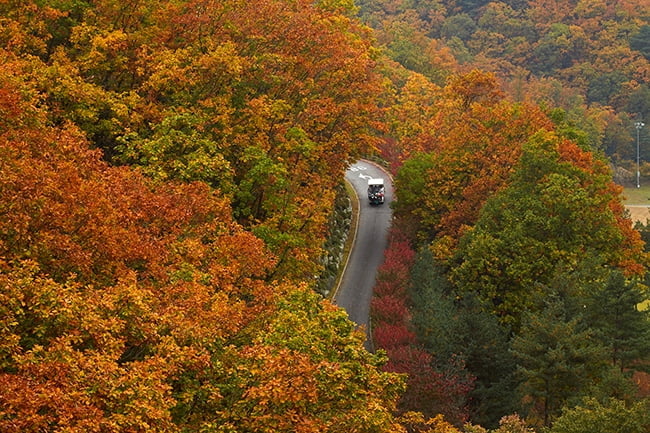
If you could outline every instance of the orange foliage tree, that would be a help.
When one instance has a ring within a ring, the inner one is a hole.
[[[0,430],[8,432],[51,431],[91,432],[262,429],[271,424],[279,431],[400,431],[391,414],[401,386],[398,376],[379,370],[385,359],[364,350],[361,335],[341,312],[311,293],[308,288],[267,282],[277,260],[262,241],[233,220],[229,199],[203,183],[154,182],[130,167],[110,167],[71,123],[51,127],[37,96],[16,71],[19,65],[7,61],[0,66],[0,123],[0,314]]]
[[[414,229],[423,237],[431,239],[435,237],[440,243],[440,255],[447,256],[465,229],[476,221],[481,206],[490,195],[504,187],[521,152],[521,145],[540,128],[551,128],[551,123],[541,111],[532,106],[515,104],[507,100],[499,90],[495,75],[477,71],[451,78],[448,85],[439,91],[425,117],[421,130],[404,154],[405,158],[414,155],[396,176],[396,188],[400,198],[396,205],[396,215],[411,219],[410,215],[417,215],[417,223]]]
[[[69,121],[79,126],[110,163],[136,165],[148,176],[161,180],[204,181],[228,196],[233,204],[235,220],[264,240],[278,255],[273,276],[299,279],[314,276],[334,198],[331,187],[340,181],[348,162],[375,146],[372,132],[379,127],[376,97],[380,87],[374,68],[376,52],[371,46],[370,31],[354,18],[351,1],[295,1],[266,0],[257,2],[188,0],[176,2],[151,2],[121,3],[101,1],[90,4],[70,2],[46,2],[26,5],[22,1],[0,6],[8,30],[0,35],[10,55],[25,60],[21,73],[43,96],[42,103],[52,108],[47,114],[56,125]]]

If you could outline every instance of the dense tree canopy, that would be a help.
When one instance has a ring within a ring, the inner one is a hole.
[[[523,154],[509,187],[488,200],[475,227],[464,237],[456,254],[458,265],[454,268],[453,276],[459,286],[476,293],[484,300],[492,303],[495,312],[509,320],[531,305],[532,294],[552,278],[554,269],[565,267],[573,270],[584,258],[595,257],[601,258],[605,264],[626,270],[630,274],[643,272],[645,263],[640,236],[625,219],[616,188],[611,183],[607,168],[569,142],[560,140],[553,135],[537,134],[525,145]]]
[[[271,1],[253,5],[236,1],[114,3],[17,2],[3,3],[0,66],[0,417],[0,430],[9,432],[46,431],[92,432],[153,431],[402,431],[393,414],[402,385],[401,377],[381,370],[386,358],[363,349],[364,337],[338,308],[314,294],[299,278],[314,274],[332,196],[324,186],[341,174],[348,159],[370,143],[365,137],[372,114],[372,57],[364,29],[348,15],[345,2],[293,3]],[[290,24],[305,31],[288,46],[282,34]],[[303,44],[334,48],[336,55]]]
[[[423,74],[438,85],[444,85],[446,78],[456,72],[464,72],[476,68],[496,73],[512,97],[519,101],[531,101],[552,107],[559,106],[571,114],[571,120],[587,131],[596,122],[597,129],[589,136],[589,145],[597,149],[604,149],[617,160],[628,160],[634,131],[630,118],[650,118],[649,106],[637,102],[648,92],[650,64],[648,60],[648,19],[646,2],[639,0],[601,1],[481,1],[431,0],[396,1],[390,0],[359,1],[362,18],[376,29],[379,42],[387,48],[387,54],[410,70]],[[615,137],[605,133],[609,125],[597,121],[604,106],[621,122],[625,123],[623,135]],[[445,53],[445,61],[441,61],[440,53]]]
[[[522,145],[538,128],[552,128],[549,119],[533,106],[513,104],[500,91],[495,75],[475,71],[450,79],[449,84],[430,96],[431,102],[421,117],[421,130],[402,141],[404,148],[402,155],[404,166],[396,175],[396,189],[400,197],[396,205],[396,211],[407,218],[412,214],[418,217],[420,235],[431,234],[445,240],[446,245],[455,244],[466,228],[475,223],[481,206],[489,196],[504,187],[521,152]],[[397,109],[401,110],[403,105],[412,106],[410,100],[407,104],[400,104]]]
[[[373,0],[322,0],[27,1],[15,0],[0,4],[0,430],[88,432],[156,431],[393,432],[486,432],[464,422],[481,422],[498,433],[529,432],[525,420],[577,432],[593,421],[607,425],[627,415],[631,432],[647,427],[641,384],[650,348],[646,289],[641,283],[647,262],[642,242],[626,215],[604,155],[618,162],[632,157],[630,124],[649,115],[647,16],[639,0],[565,2],[561,1]],[[364,337],[337,307],[313,293],[334,206],[335,188],[349,163],[360,156],[382,156],[396,175],[395,229],[372,302],[374,354],[364,349]]]
[[[42,95],[51,121],[58,124],[69,121],[80,127],[109,162],[139,166],[146,175],[161,180],[204,181],[230,197],[236,220],[279,252],[274,275],[301,279],[314,275],[334,197],[330,188],[338,182],[348,162],[375,144],[371,134],[378,118],[375,97],[380,84],[373,70],[376,54],[369,41],[369,30],[352,17],[352,3],[268,0],[254,3],[231,0],[223,2],[200,1],[119,3],[112,2],[74,3],[48,2],[0,5],[6,30],[0,36],[4,46],[3,62],[21,61],[14,71]]]
[[[647,266],[647,253],[622,204],[621,187],[615,184],[606,154],[630,157],[630,140],[629,115],[610,98],[622,98],[631,75],[599,58],[598,68],[575,60],[589,56],[592,35],[566,17],[574,6],[554,2],[538,6],[490,4],[473,13],[457,8],[449,21],[446,28],[461,28],[470,32],[447,37],[457,60],[464,59],[467,69],[503,55],[504,44],[511,42],[521,56],[548,56],[543,62],[526,64],[533,72],[535,65],[546,68],[555,63],[555,72],[538,70],[539,79],[520,70],[504,75],[504,62],[487,67],[495,74],[477,70],[445,76],[423,69],[392,75],[397,97],[387,111],[388,138],[384,154],[396,172],[395,183],[398,200],[394,205],[396,222],[428,259],[415,265],[410,281],[413,306],[405,315],[416,340],[432,357],[431,365],[446,359],[464,359],[464,369],[475,377],[470,419],[496,429],[500,416],[516,410],[537,426],[549,425],[584,396],[593,396],[605,405],[608,397],[634,402],[645,392],[637,389],[646,379],[648,320],[645,308],[648,296],[641,282]],[[408,22],[425,33],[426,23],[406,18],[414,2],[392,11],[387,10],[385,23]],[[612,11],[583,3],[581,12],[594,18]],[[539,14],[537,27],[523,18],[531,13]],[[632,85],[643,93],[644,77]],[[438,41],[445,36],[431,30],[428,35]],[[497,368],[506,373],[497,377],[490,372]],[[553,76],[566,78],[572,73],[569,84]],[[644,424],[637,413],[634,423]],[[378,24],[380,39],[385,29]],[[470,53],[479,53],[470,63]],[[569,420],[580,416],[572,411]],[[588,90],[588,102],[581,89]]]

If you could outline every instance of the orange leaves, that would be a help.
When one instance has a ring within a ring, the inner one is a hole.
[[[197,184],[152,186],[135,172],[124,168],[112,168],[100,161],[98,152],[88,150],[73,128],[60,131],[41,129],[20,131],[22,140],[5,140],[4,151],[0,156],[0,167],[3,173],[1,196],[10,209],[0,216],[0,229],[4,234],[3,254],[8,257],[33,257],[39,260],[51,274],[62,277],[71,271],[86,279],[99,277],[114,281],[132,270],[137,270],[139,278],[162,278],[180,262],[187,261],[208,273],[208,261],[212,254],[210,244],[217,242],[227,249],[221,253],[229,263],[239,253],[238,249],[249,252],[227,285],[247,277],[260,278],[271,263],[260,242],[232,223],[228,203],[212,193],[206,185]]]
[[[417,157],[424,163],[409,163],[403,175],[398,174],[396,187],[399,194],[417,187],[419,197],[409,197],[408,206],[416,206],[416,210],[405,210],[420,217],[420,222],[429,232],[428,237],[446,237],[447,247],[451,246],[477,218],[482,203],[492,194],[505,186],[521,153],[521,147],[529,137],[540,129],[551,127],[550,121],[537,108],[523,104],[514,104],[505,99],[494,76],[474,70],[473,72],[452,78],[445,88],[433,93],[429,107],[421,112],[419,123],[423,124],[416,135],[403,141],[406,146],[402,153],[407,157],[425,151],[426,155]],[[418,173],[414,164],[420,165]]]
[[[17,92],[11,90],[3,86],[0,90],[0,122],[2,122],[3,129],[10,126],[9,121],[20,117],[23,113],[22,101]]]
[[[37,6],[26,5],[25,11],[12,10],[18,3],[5,6],[16,19],[17,29],[29,34],[25,16],[48,15],[36,22],[49,52],[41,58],[34,58],[13,73],[28,82],[43,96],[38,105],[49,108],[46,119],[56,125],[72,122],[84,132],[94,147],[102,149],[107,160],[140,166],[145,175],[163,183],[172,179],[184,182],[202,181],[232,197],[237,220],[247,228],[272,233],[264,239],[286,257],[296,257],[290,266],[280,259],[276,275],[300,278],[317,270],[310,264],[318,258],[333,197],[328,191],[342,178],[347,162],[373,146],[372,130],[379,119],[376,97],[380,83],[373,70],[375,53],[371,47],[369,30],[349,14],[353,3],[346,1],[326,2],[267,0],[252,3],[237,0],[121,3],[108,0],[93,3],[92,10],[85,4],[56,3],[61,15],[55,18]],[[78,263],[77,268],[87,268],[96,256],[77,249],[74,240],[51,232],[51,243],[68,252],[68,261]],[[97,249],[127,250],[118,238],[96,242]],[[109,189],[93,197],[92,186],[89,193],[79,192],[95,201],[112,194]],[[150,260],[154,252],[140,258],[135,250],[130,263]],[[86,215],[79,215],[72,223],[84,230]],[[21,47],[16,55],[25,55],[29,49]],[[16,104],[0,94],[8,106]],[[116,226],[129,226],[129,222],[119,221]],[[158,272],[154,262],[149,271]],[[291,273],[293,264],[301,270]],[[318,187],[304,187],[318,182]]]
[[[397,428],[390,412],[395,406],[396,392],[402,387],[396,375],[380,372],[377,368],[383,361],[380,357],[369,353],[362,348],[363,335],[356,330],[343,312],[318,298],[310,289],[303,287],[298,289],[292,288],[279,303],[277,310],[251,344],[237,349],[223,358],[229,375],[238,385],[237,391],[224,386],[223,399],[230,404],[222,409],[222,423],[254,431],[294,432],[363,431],[392,432]]]
[[[448,84],[445,88],[451,98],[460,98],[462,107],[467,110],[474,103],[480,103],[486,105],[492,105],[504,97],[504,93],[498,89],[498,82],[495,75],[477,70],[474,70],[466,74],[451,76]]]
[[[102,417],[102,411],[88,402],[87,398],[82,391],[70,389],[67,375],[61,370],[62,364],[41,365],[23,375],[0,374],[0,405],[3,417],[0,421],[0,429],[8,433],[31,432],[48,430],[54,428],[67,428],[74,432],[89,431],[87,432],[100,431],[99,421]],[[59,421],[60,414],[65,414],[65,420]]]
[[[266,431],[396,431],[392,414],[401,384],[397,376],[379,370],[384,359],[363,350],[363,337],[345,315],[308,290],[274,282],[314,277],[334,196],[332,189],[350,160],[372,144],[371,128],[377,125],[376,80],[367,29],[349,15],[351,2],[263,1],[117,2],[109,0],[86,5],[58,4],[72,9],[68,20],[48,15],[32,25],[22,18],[42,11],[36,6],[13,12],[15,28],[0,31],[0,40],[15,41],[16,56],[0,57],[0,382],[0,431],[202,431],[224,429]],[[20,40],[29,34],[41,45],[39,50]],[[112,166],[104,158],[142,167]],[[32,51],[43,56],[16,59]]]
[[[305,408],[316,403],[318,394],[316,372],[323,367],[313,363],[306,354],[294,353],[286,349],[276,351],[273,347],[257,345],[242,351],[241,356],[254,362],[257,367],[251,368],[247,371],[255,376],[257,384],[249,388],[244,395],[244,399],[252,399],[256,405],[262,406],[261,411],[272,410],[274,406],[282,407],[287,404]]]
[[[93,271],[92,267],[102,262],[106,265],[123,265],[130,252],[142,257],[142,252],[147,250],[139,246],[139,252],[127,245],[123,230],[130,224],[119,213],[114,201],[116,192],[109,183],[101,184],[92,171],[101,167],[91,154],[72,142],[75,138],[67,134],[57,135],[46,133],[39,139],[44,140],[38,145],[35,141],[29,148],[19,143],[7,143],[5,148],[14,154],[4,153],[1,163],[2,172],[8,175],[0,192],[6,203],[13,196],[12,211],[0,218],[0,229],[10,241],[5,246],[4,255],[11,257],[27,255],[49,263],[51,273],[79,272],[86,276]],[[61,151],[67,151],[76,156],[67,161]],[[104,268],[100,272],[105,273],[109,268]],[[15,227],[23,227],[17,233]],[[125,205],[120,201],[117,205]],[[17,225],[17,221],[25,222]]]
[[[231,297],[227,294],[222,292],[215,293],[211,288],[201,284],[185,282],[167,286],[157,308],[159,315],[156,319],[158,328],[168,333],[178,342],[184,345],[195,345],[199,346],[213,344],[222,342],[241,331],[258,312],[259,308],[254,311],[247,307],[245,302],[237,299],[236,294]]]
[[[73,431],[118,431],[134,425],[164,426],[170,422],[166,407],[170,404],[170,387],[165,383],[174,372],[175,351],[166,351],[163,355],[126,363],[125,355],[130,347],[153,345],[156,339],[147,292],[131,286],[109,287],[99,290],[72,282],[60,284],[38,275],[39,269],[33,264],[17,264],[4,266],[0,281],[0,297],[8,301],[2,315],[3,340],[15,342],[11,350],[1,350],[0,397],[2,412],[0,427],[1,431],[37,431],[41,429],[69,429]]]
[[[233,221],[229,201],[203,183],[151,182],[129,167],[111,167],[100,160],[99,152],[91,150],[71,124],[61,128],[17,122],[0,137],[0,256],[0,388],[0,430],[12,432],[50,430],[114,432],[198,430],[229,425],[236,430],[307,432],[352,430],[395,431],[392,411],[401,386],[398,377],[378,370],[384,359],[364,351],[362,335],[341,311],[323,303],[310,289],[271,284],[265,281],[278,262],[262,241]],[[322,179],[303,185],[286,177],[286,166],[271,173],[277,177],[277,194],[264,209],[272,214],[263,226],[289,270],[304,273],[317,246],[304,242],[321,236],[329,197]],[[317,149],[311,140],[294,130],[293,167],[308,167]],[[305,192],[295,200],[284,187]],[[266,154],[259,161],[262,168],[272,159]],[[293,238],[280,230],[301,235]]]

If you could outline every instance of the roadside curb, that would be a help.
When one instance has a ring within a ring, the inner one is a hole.
[[[352,210],[352,214],[348,236],[345,243],[344,252],[345,258],[343,262],[343,267],[339,269],[336,283],[334,289],[328,297],[335,305],[336,301],[336,297],[342,283],[343,277],[347,268],[351,252],[356,242],[359,221],[360,213],[360,199],[353,185],[345,178],[346,190],[350,199]]]

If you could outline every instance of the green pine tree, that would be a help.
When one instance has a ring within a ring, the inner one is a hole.
[[[563,301],[554,297],[549,299],[544,309],[538,313],[529,313],[524,315],[521,331],[514,339],[512,345],[513,351],[519,362],[518,373],[521,380],[520,391],[524,399],[531,402],[531,415],[547,426],[559,415],[562,408],[570,399],[582,396],[593,380],[601,375],[606,366],[606,351],[594,336],[594,332],[585,326],[580,317],[569,318]]]
[[[453,293],[451,285],[444,274],[444,269],[436,263],[430,250],[426,248],[419,252],[411,277],[412,323],[419,339],[430,353],[434,354],[439,363],[444,363],[450,360],[460,360],[468,371],[476,377],[474,389],[471,393],[471,412],[472,421],[489,428],[496,428],[502,417],[515,411],[517,407],[516,396],[511,392],[515,385],[514,371],[515,362],[509,349],[508,330],[502,327],[494,316],[482,311],[476,299],[469,295],[462,299],[457,299]]]
[[[650,311],[639,306],[647,299],[636,281],[627,281],[621,271],[612,271],[608,281],[594,292],[591,304],[588,309],[588,318],[590,323],[597,331],[608,351],[612,363],[622,371],[631,369],[648,368],[639,360],[646,359],[650,354]]]

